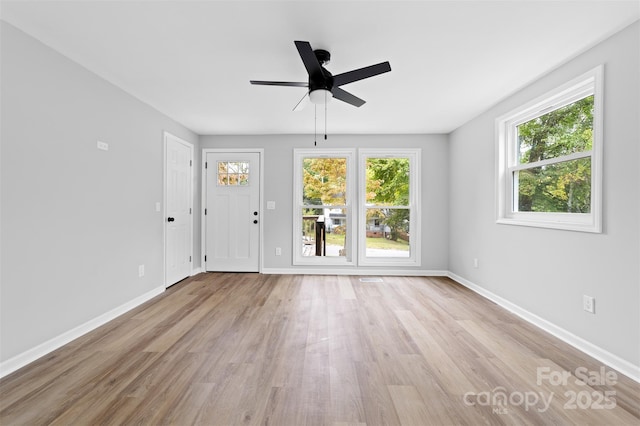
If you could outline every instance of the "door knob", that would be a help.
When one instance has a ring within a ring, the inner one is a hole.
[[[170,222],[176,221],[175,220],[175,218],[171,217],[168,217],[167,221]]]
[[[256,224],[258,223],[258,220],[254,220],[253,223]]]
[[[259,215],[258,214],[257,210],[256,212],[255,210],[253,214],[255,215],[253,216],[255,216]]]

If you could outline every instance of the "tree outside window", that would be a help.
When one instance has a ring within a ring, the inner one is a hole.
[[[496,120],[497,150],[497,223],[525,226],[531,226],[589,232],[602,232],[602,206],[603,94],[602,90],[603,66],[599,66],[501,117]]]
[[[518,146],[518,159],[520,164],[535,164],[544,160],[557,159],[577,153],[591,151],[593,144],[593,115],[594,99],[592,95],[582,99],[517,126]],[[589,213],[591,208],[591,158],[581,158],[565,161],[561,161],[517,171],[517,211],[548,212]]]
[[[408,158],[366,158],[366,192],[365,199],[367,207],[366,211],[367,227],[367,256],[409,257],[410,219],[409,200],[410,162]],[[375,238],[381,238],[398,243],[394,245],[383,245]]]

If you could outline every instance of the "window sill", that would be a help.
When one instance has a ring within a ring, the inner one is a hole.
[[[552,220],[544,220],[529,218],[500,218],[496,220],[497,224],[521,226],[571,231],[593,233],[602,233],[601,226],[595,223],[591,220],[583,222],[567,222]]]

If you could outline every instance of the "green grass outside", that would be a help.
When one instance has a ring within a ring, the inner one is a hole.
[[[402,250],[409,251],[409,243],[405,241],[401,240],[395,241],[388,240],[384,238],[375,238],[367,237],[366,242],[367,248],[378,249],[389,249]],[[329,233],[326,236],[327,245],[344,246],[344,240],[345,236]]]

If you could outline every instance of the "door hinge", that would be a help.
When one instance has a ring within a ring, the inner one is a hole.
[[[189,214],[192,214],[192,208],[189,209]]]
[[[192,165],[192,160],[190,160],[190,168]]]
[[[204,259],[205,263],[207,261],[207,257],[205,254]]]
[[[206,163],[205,161],[205,169],[207,169],[208,165],[207,161]]]
[[[189,256],[189,262],[192,262],[192,256]]]
[[[207,210],[206,207],[204,210],[204,214],[207,215]]]

